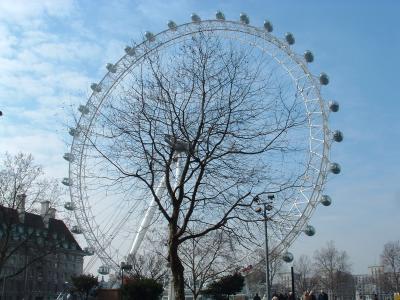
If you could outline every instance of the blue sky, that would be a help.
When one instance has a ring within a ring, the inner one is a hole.
[[[316,55],[310,70],[317,75],[323,71],[330,75],[330,85],[323,89],[324,98],[338,100],[341,105],[340,113],[331,115],[330,123],[332,128],[344,131],[345,139],[341,144],[334,144],[332,159],[342,164],[342,175],[330,177],[326,190],[334,200],[332,207],[318,207],[311,222],[317,229],[317,235],[311,238],[300,236],[291,249],[295,256],[310,254],[330,240],[334,240],[338,248],[345,250],[349,253],[355,273],[365,273],[369,265],[377,264],[385,241],[400,239],[399,221],[400,213],[399,103],[400,35],[397,30],[400,26],[400,1],[376,1],[267,1],[151,0],[130,1],[18,0],[0,0],[0,109],[5,114],[0,120],[0,151],[14,153],[21,151],[33,153],[39,163],[44,165],[48,174],[60,178],[67,174],[67,166],[61,157],[68,149],[67,127],[71,120],[70,110],[85,102],[91,82],[99,81],[104,76],[106,63],[116,61],[123,53],[124,46],[140,39],[145,30],[157,32],[166,28],[167,21],[171,19],[178,23],[188,22],[191,13],[196,12],[203,18],[213,18],[216,10],[222,10],[228,19],[238,19],[240,12],[247,12],[253,25],[261,26],[265,17],[274,24],[274,34],[280,38],[289,30],[296,38],[295,51],[301,53],[308,48]]]

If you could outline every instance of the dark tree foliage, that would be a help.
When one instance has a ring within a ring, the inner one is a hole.
[[[98,278],[90,274],[88,275],[83,274],[75,277],[71,277],[71,280],[73,285],[72,292],[78,293],[80,295],[81,299],[85,299],[85,300],[89,299],[89,296],[92,291],[99,285]]]
[[[234,295],[242,290],[244,283],[244,277],[238,273],[234,273],[233,275],[229,275],[222,278],[210,284],[207,290],[204,291],[203,294],[210,295],[215,299],[219,300],[220,299],[228,299],[230,295]]]
[[[163,291],[163,287],[161,283],[160,283],[154,279],[148,278],[142,278],[137,277],[131,278],[126,280],[123,287],[122,292],[124,300],[158,300]]]

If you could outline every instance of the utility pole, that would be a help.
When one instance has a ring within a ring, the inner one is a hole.
[[[271,211],[273,208],[272,204],[275,197],[274,194],[269,194],[268,197],[268,202],[264,202],[260,203],[260,199],[257,195],[254,200],[256,203],[264,205],[263,206],[263,217],[264,221],[265,237],[265,249],[266,269],[266,292],[265,294],[268,300],[272,299],[271,298],[271,292],[270,271],[269,255],[268,238],[268,216],[267,212]],[[258,213],[261,213],[262,208],[258,207],[255,211]]]
[[[270,277],[269,258],[268,237],[268,231],[267,220],[268,222],[267,215],[267,206],[264,202],[264,217],[265,237],[265,246],[266,266],[266,290],[267,300],[271,300]]]

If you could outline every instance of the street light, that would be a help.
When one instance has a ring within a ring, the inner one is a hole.
[[[268,197],[268,202],[259,203],[263,205],[263,213],[265,232],[265,245],[266,267],[266,290],[267,300],[271,299],[271,290],[270,277],[269,258],[268,237],[268,224],[267,226],[268,220],[267,212],[271,211],[273,208],[272,203],[276,195],[272,194],[268,194],[267,199]],[[262,209],[261,207],[256,208],[256,212],[260,213]],[[256,195],[255,200],[257,202],[259,201],[259,197],[257,196]]]
[[[124,270],[128,271],[132,270],[132,265],[124,262],[121,262],[120,269],[121,267],[121,291],[120,296],[122,300],[122,291],[124,283]]]

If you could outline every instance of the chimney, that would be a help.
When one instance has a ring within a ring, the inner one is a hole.
[[[41,213],[40,213],[43,218],[44,218],[44,216],[48,214],[49,210],[49,207],[50,201],[44,201],[42,202],[41,203]]]
[[[24,223],[25,219],[25,206],[26,194],[20,194],[18,195],[17,196],[17,209],[19,221],[22,223]]]
[[[55,219],[56,217],[56,209],[54,208],[49,208],[49,217]]]
[[[48,201],[45,201],[41,202],[41,216],[43,219],[44,224],[45,228],[48,228],[50,215],[49,214],[49,206],[50,202]]]

